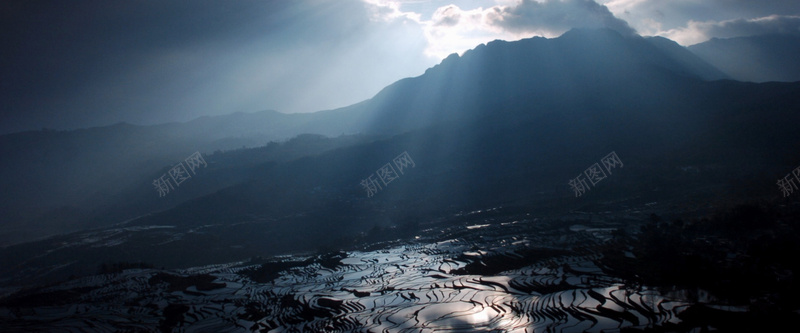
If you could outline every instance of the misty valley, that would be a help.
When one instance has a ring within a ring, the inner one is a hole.
[[[797,254],[800,246],[800,83],[779,75],[760,83],[738,80],[726,52],[745,42],[717,40],[688,49],[664,37],[643,37],[606,29],[573,29],[556,38],[535,37],[512,42],[497,40],[448,57],[419,76],[399,80],[363,102],[332,110],[298,114],[267,111],[204,117],[187,122],[145,126],[122,123],[85,129],[27,131],[0,136],[3,225],[0,231],[0,332],[768,332],[797,326],[800,316]],[[761,48],[776,44],[769,38]]]

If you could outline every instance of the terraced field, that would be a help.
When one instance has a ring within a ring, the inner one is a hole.
[[[609,240],[615,225],[555,227],[555,222],[523,219],[467,225],[452,225],[429,229],[413,240],[374,244],[371,249],[322,255],[283,256],[264,263],[242,262],[180,270],[135,269],[116,274],[96,275],[69,281],[7,298],[0,309],[0,331],[35,330],[58,332],[107,331],[245,332],[254,331],[294,332],[467,332],[482,331],[505,332],[611,332],[626,328],[644,328],[680,323],[678,315],[693,304],[679,297],[667,296],[646,287],[630,288],[622,281],[606,274],[598,265],[599,254],[594,250]]]

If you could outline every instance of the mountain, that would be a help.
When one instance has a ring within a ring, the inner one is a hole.
[[[766,82],[770,81],[791,82],[800,81],[800,64],[797,60],[797,54],[800,54],[800,35],[794,34],[772,34],[730,38],[714,38],[708,41],[690,46],[687,48],[702,59],[718,68],[735,80],[755,82]]]
[[[547,109],[557,106],[542,103],[578,103],[589,96],[617,94],[613,89],[635,90],[646,84],[663,81],[675,77],[709,80],[724,79],[725,75],[673,42],[660,38],[644,38],[637,36],[624,36],[613,30],[574,29],[555,39],[536,37],[515,42],[495,41],[466,52],[461,56],[453,54],[420,76],[401,80],[389,86],[357,108],[370,110],[365,130],[379,132],[397,132],[425,126],[441,121],[492,115],[501,119],[503,115],[488,113],[490,109],[500,106],[513,118],[535,114],[537,109]]]
[[[204,153],[264,145],[270,141],[286,139],[302,133],[312,133],[333,136],[359,132],[383,135],[391,135],[437,123],[442,110],[458,117],[470,117],[470,108],[444,104],[436,101],[449,93],[440,91],[445,88],[451,95],[449,103],[458,102],[465,96],[491,104],[499,103],[509,93],[519,94],[517,85],[530,83],[518,82],[501,94],[487,91],[477,95],[476,87],[463,85],[476,73],[453,68],[447,70],[461,72],[460,77],[449,77],[447,82],[441,80],[448,73],[439,73],[456,59],[452,57],[419,78],[400,81],[372,99],[342,109],[305,114],[282,114],[271,110],[252,114],[238,113],[226,116],[200,118],[189,122],[149,126],[124,124],[73,131],[48,131],[26,132],[0,136],[0,186],[5,189],[0,207],[4,219],[1,233],[8,239],[18,241],[86,227],[98,210],[107,211],[106,206],[118,207],[117,201],[134,187],[142,194],[166,165],[173,165],[195,151]],[[529,46],[511,48],[514,58],[485,60],[519,62],[529,54],[539,54],[542,59],[548,58],[545,39],[533,39]],[[150,209],[164,209],[164,202],[174,205],[181,196],[176,196],[159,203],[152,203],[121,218],[125,220],[145,213]],[[476,50],[465,55],[464,59],[499,55]],[[402,117],[418,121],[411,127],[392,117]],[[424,81],[425,91],[417,91],[416,81]],[[599,32],[617,40],[622,37],[612,32]],[[501,75],[525,72],[507,68]],[[406,105],[408,96],[415,96],[413,105]],[[491,49],[500,49],[502,42],[495,42]],[[480,80],[499,80],[497,75]],[[464,68],[476,65],[464,63]],[[429,86],[439,80],[436,87]],[[19,237],[21,231],[28,236]]]
[[[492,42],[458,56],[451,56],[419,77],[400,80],[365,102],[311,117],[306,125],[338,120],[336,127],[350,122],[354,132],[377,135],[333,138],[302,137],[296,142],[204,156],[210,165],[165,200],[158,199],[149,182],[167,170],[169,163],[143,176],[145,180],[120,192],[103,211],[94,215],[97,227],[127,220],[113,213],[126,212],[129,222],[2,249],[4,275],[15,274],[22,265],[55,276],[77,275],[106,261],[143,261],[166,267],[185,267],[232,261],[255,256],[344,247],[377,232],[388,239],[412,236],[426,230],[424,226],[446,216],[497,208],[538,214],[589,211],[623,210],[657,202],[669,206],[716,204],[725,200],[779,197],[774,181],[796,168],[800,137],[794,126],[800,119],[800,83],[745,83],[721,79],[723,75],[675,44],[665,40],[622,35],[608,30],[573,30],[556,39],[535,38],[516,42]],[[613,151],[621,160],[619,169],[606,169],[605,177],[579,196],[567,184]],[[399,168],[395,160],[405,152],[415,163],[369,196],[361,184],[385,167]],[[66,266],[57,264],[68,253],[77,260]]]
[[[799,164],[800,82],[735,82],[670,40],[621,35],[608,30],[573,30],[558,38],[490,43],[446,60],[419,77],[400,80],[371,99],[352,106],[290,119],[293,129],[334,128],[353,135],[304,134],[262,146],[203,154],[204,164],[184,182],[160,197],[150,183],[197,149],[189,145],[207,140],[233,140],[237,131],[258,133],[259,125],[239,121],[258,117],[244,114],[198,121],[176,139],[135,136],[142,128],[123,125],[85,131],[36,133],[34,150],[20,144],[4,147],[21,176],[72,156],[86,162],[103,153],[144,157],[130,183],[117,182],[115,190],[96,190],[103,204],[67,206],[47,213],[41,221],[65,224],[61,230],[84,229],[0,248],[0,328],[9,331],[78,331],[105,326],[120,331],[267,331],[271,330],[342,331],[395,330],[401,327],[466,331],[530,330],[621,331],[777,331],[798,321],[797,261],[790,255],[800,250],[800,209],[795,188],[775,188],[779,179],[791,176]],[[64,169],[75,184],[119,165],[86,165],[85,174]],[[164,162],[147,159],[143,146],[169,153]],[[49,184],[39,182],[23,191],[45,190]]]
[[[575,29],[555,39],[534,38],[513,42],[495,41],[466,52],[463,56],[452,55],[420,76],[401,80],[387,87],[370,99],[348,107],[309,114],[282,114],[274,111],[201,118],[187,123],[143,126],[125,124],[74,131],[47,131],[19,133],[0,137],[0,153],[5,157],[0,165],[5,193],[0,209],[7,220],[3,223],[7,239],[21,240],[44,236],[46,232],[60,232],[123,221],[156,210],[166,209],[247,178],[248,170],[274,157],[244,158],[237,165],[238,175],[220,176],[227,180],[197,191],[185,190],[164,200],[141,197],[153,194],[152,181],[160,176],[171,166],[196,151],[204,153],[247,147],[256,147],[303,133],[312,133],[333,136],[352,133],[389,136],[439,125],[448,141],[455,141],[461,133],[451,133],[443,123],[468,123],[479,119],[498,128],[546,119],[560,122],[552,126],[568,126],[569,122],[584,124],[591,119],[595,125],[606,128],[620,124],[634,136],[651,138],[674,150],[701,135],[690,130],[708,118],[695,110],[697,93],[710,88],[702,82],[726,78],[723,74],[677,44],[666,39],[622,35],[612,30]],[[321,150],[298,151],[298,156]],[[687,125],[678,126],[678,119],[686,120]],[[342,143],[331,143],[330,147],[342,147]],[[16,237],[23,231],[27,237]],[[200,186],[193,181],[190,187]]]
[[[152,187],[153,175],[167,165],[174,165],[195,152],[207,154],[218,151],[264,146],[271,141],[282,141],[303,133],[337,136],[349,132],[352,127],[346,115],[337,112],[338,126],[336,121],[327,121],[326,111],[315,114],[285,114],[274,111],[263,111],[254,113],[235,113],[231,115],[199,118],[189,122],[147,126],[140,126],[123,123],[110,126],[70,131],[31,131],[0,136],[0,187],[4,189],[0,202],[0,214],[3,218],[0,233],[0,244],[5,243],[4,239],[24,240],[64,231],[72,231],[87,227],[87,221],[97,209],[109,204],[118,194],[143,184]]]

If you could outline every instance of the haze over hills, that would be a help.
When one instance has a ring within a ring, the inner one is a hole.
[[[153,195],[152,180],[163,174],[164,168],[196,151],[206,153],[261,145],[306,133],[330,136],[359,133],[384,137],[434,126],[441,132],[437,136],[444,146],[468,139],[447,130],[448,122],[487,135],[483,140],[492,141],[496,152],[505,153],[500,147],[509,143],[492,140],[509,126],[528,125],[554,134],[537,139],[555,143],[559,149],[539,144],[529,135],[507,139],[521,141],[542,152],[565,151],[587,145],[568,136],[554,138],[579,128],[588,131],[615,128],[614,134],[595,133],[609,150],[630,146],[645,155],[653,151],[647,144],[658,144],[662,153],[677,155],[688,142],[700,142],[701,151],[687,151],[689,155],[717,154],[734,149],[713,141],[731,133],[718,133],[753,124],[740,121],[757,117],[750,110],[767,108],[761,116],[768,120],[790,116],[792,84],[780,87],[739,84],[729,81],[705,82],[728,77],[675,42],[659,37],[624,36],[613,30],[574,29],[555,39],[534,38],[513,42],[496,41],[467,52],[462,56],[452,55],[418,77],[400,80],[366,101],[348,107],[309,114],[284,114],[273,111],[202,118],[186,123],[151,126],[118,125],[75,131],[47,131],[19,133],[0,137],[0,152],[6,157],[0,165],[4,188],[11,189],[4,194],[2,210],[9,221],[5,223],[7,239],[23,240],[20,231],[32,238],[47,229],[50,233],[118,222],[168,207],[249,178],[248,173],[235,173],[275,159],[276,155],[244,151],[231,170],[217,170],[225,180],[205,186],[205,190],[188,191],[163,201]],[[752,162],[769,163],[781,157],[753,152],[759,148],[744,142],[737,149],[747,149]],[[312,153],[368,140],[364,138],[322,145]],[[790,151],[791,139],[774,144],[772,149]],[[721,128],[702,128],[708,122],[718,122]],[[493,126],[473,128],[470,122]],[[766,105],[761,94],[772,94]],[[465,163],[482,163],[476,156]],[[433,140],[420,134],[416,140]],[[459,154],[475,154],[466,150]]]
[[[708,41],[690,46],[687,48],[702,59],[728,74],[733,79],[741,81],[762,82],[774,81],[791,82],[800,81],[800,64],[797,60],[797,56],[800,52],[800,35],[794,34],[772,34],[743,37],[725,38],[714,38]]]
[[[797,321],[796,260],[785,254],[800,251],[800,209],[787,188],[776,188],[776,180],[798,168],[800,145],[800,82],[742,83],[670,40],[626,35],[607,29],[574,29],[555,39],[534,38],[513,42],[496,41],[447,58],[418,77],[399,80],[370,99],[351,106],[311,114],[287,115],[272,111],[203,118],[186,123],[143,127],[124,124],[84,130],[27,132],[0,137],[3,204],[6,246],[0,247],[0,330],[84,330],[86,326],[135,331],[209,330],[392,331],[401,326],[466,331],[481,329],[496,331],[570,331],[633,330],[698,331],[712,327],[724,330],[773,330]],[[157,192],[153,182],[198,150],[204,161],[192,166],[191,178]]]
[[[586,30],[573,32],[554,40],[535,38],[514,43],[496,42],[469,52],[462,57],[452,56],[420,77],[402,80],[388,87],[372,99],[346,108],[309,114],[284,114],[272,111],[249,114],[240,113],[217,117],[203,117],[187,123],[152,126],[137,126],[125,124],[74,131],[46,131],[11,134],[0,137],[0,152],[6,157],[0,164],[3,186],[7,190],[1,209],[8,220],[4,229],[30,229],[29,235],[70,230],[70,225],[84,227],[94,211],[108,205],[117,206],[113,199],[132,188],[139,188],[140,196],[158,170],[195,152],[210,153],[214,151],[263,146],[270,141],[279,141],[304,133],[334,136],[361,132],[382,135],[391,135],[447,121],[487,116],[490,108],[504,106],[506,115],[492,115],[499,120],[532,116],[549,107],[546,103],[573,103],[574,98],[598,87],[593,67],[605,68],[606,79],[635,86],[627,75],[636,72],[639,79],[647,79],[648,71],[661,70],[709,79],[725,76],[704,64],[676,44],[656,39],[626,38],[611,30],[594,32]],[[148,207],[125,219],[144,214],[150,209],[163,209],[162,203]],[[539,97],[563,95],[560,101]],[[9,239],[20,239],[7,230]]]
[[[168,225],[181,235],[156,247],[129,240],[110,248],[89,246],[70,248],[83,259],[51,273],[55,276],[73,275],[112,257],[122,260],[142,260],[169,267],[197,265],[252,256],[336,245],[365,230],[398,226],[406,233],[414,233],[418,222],[476,207],[523,204],[556,211],[596,206],[596,200],[667,200],[683,196],[778,195],[772,179],[796,165],[795,153],[800,147],[800,137],[793,124],[799,121],[800,85],[788,83],[752,84],[720,79],[726,76],[676,44],[665,39],[624,36],[612,30],[573,30],[556,39],[535,38],[516,42],[492,42],[458,56],[451,56],[419,77],[400,80],[367,101],[345,108],[309,115],[243,114],[198,120],[188,124],[143,128],[126,125],[65,133],[25,133],[9,138],[30,140],[59,153],[54,160],[79,160],[47,180],[85,171],[88,179],[98,174],[81,168],[99,156],[112,161],[123,151],[129,160],[93,165],[99,170],[118,170],[138,157],[137,173],[120,175],[113,191],[94,189],[105,204],[92,206],[78,201],[64,203],[76,208],[94,207],[74,216],[94,227],[114,224],[137,216],[152,214],[127,223],[132,226]],[[267,122],[287,137],[304,131],[329,135],[360,132],[367,135],[334,138],[308,137],[284,144],[205,156],[210,166],[165,198],[159,198],[151,184],[171,163],[212,145],[232,148],[258,137],[260,124]],[[614,150],[626,165],[584,199],[576,200],[566,182]],[[405,150],[417,165],[371,198],[359,183]],[[4,267],[16,267],[32,249],[48,248],[65,241],[59,238],[3,250],[18,253]],[[103,147],[77,159],[55,142],[74,142]],[[7,136],[4,150],[15,156],[38,156],[36,151],[14,152]],[[6,162],[6,167],[21,174],[31,164]],[[51,259],[44,256],[26,265],[48,267]],[[243,132],[250,135],[219,142]],[[44,181],[33,189],[53,185]],[[207,232],[189,232],[201,227]]]
[[[108,204],[119,193],[152,181],[147,178],[165,166],[181,160],[197,150],[206,154],[211,152],[263,146],[272,141],[283,141],[303,133],[315,133],[332,136],[352,133],[346,115],[337,115],[337,119],[348,126],[338,126],[336,121],[324,121],[328,118],[323,111],[315,114],[285,114],[274,111],[263,111],[255,113],[236,113],[226,116],[204,117],[185,123],[175,123],[152,126],[140,126],[122,123],[110,126],[71,131],[57,131],[49,130],[24,132],[0,136],[0,154],[5,157],[0,161],[0,183],[5,190],[0,210],[5,218],[2,235],[10,229],[29,229],[28,235],[76,230],[71,224],[86,228],[86,220],[93,210]],[[11,239],[21,240],[9,233]]]

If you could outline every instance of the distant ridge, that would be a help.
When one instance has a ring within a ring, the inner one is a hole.
[[[715,38],[705,42],[687,47],[689,50],[704,60],[730,75],[733,79],[741,81],[760,82],[776,81],[783,82],[793,82],[800,81],[800,62],[797,57],[800,53],[800,35],[794,34],[771,34],[764,35],[729,38],[725,39]]]

